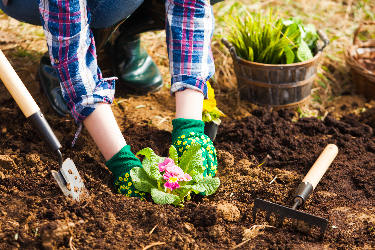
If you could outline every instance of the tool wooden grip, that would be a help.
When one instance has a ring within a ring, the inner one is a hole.
[[[39,107],[38,106],[25,86],[5,56],[0,49],[0,78],[22,111],[24,115],[28,118],[33,114],[39,111]]]
[[[309,183],[313,186],[314,190],[316,186],[319,182],[332,162],[335,158],[338,153],[338,148],[336,145],[332,144],[328,144],[316,161],[309,171],[305,177],[302,182],[307,182]]]

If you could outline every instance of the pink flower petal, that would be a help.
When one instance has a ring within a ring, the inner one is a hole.
[[[177,176],[182,175],[184,174],[183,170],[179,167],[175,165],[174,165],[170,167],[168,167],[167,166],[166,171],[173,174],[173,175]]]
[[[163,162],[164,163],[158,163],[159,171],[161,172],[165,171],[168,167],[171,167],[175,165],[173,160],[172,159],[167,157]]]
[[[171,182],[167,181],[164,185],[164,187],[168,188],[172,190],[179,188],[181,186],[177,183],[179,182]]]
[[[189,174],[184,174],[185,181],[189,181],[193,179],[192,178]]]
[[[173,177],[174,177],[174,175],[168,172],[167,172],[163,175],[164,179],[164,180],[168,180]]]

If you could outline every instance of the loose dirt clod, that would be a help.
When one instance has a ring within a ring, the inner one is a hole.
[[[42,233],[41,231],[42,244],[44,249],[49,250],[56,249],[60,245],[64,245],[70,234],[70,228],[74,228],[75,224],[71,222],[70,221],[67,225],[66,221],[62,221],[58,220],[54,222],[49,222],[41,225]]]
[[[237,222],[240,220],[241,216],[241,214],[239,210],[235,205],[228,203],[223,203],[225,204],[221,204],[217,205],[217,211],[222,218],[227,221],[233,222]]]
[[[0,155],[0,168],[7,170],[11,170],[17,167],[17,166],[13,159],[8,155]]]
[[[239,169],[243,175],[248,175],[250,173],[251,169],[251,167],[255,165],[255,164],[246,159],[242,159],[238,162],[237,169]]]
[[[185,232],[192,232],[194,229],[194,225],[190,223],[184,223],[184,228]]]
[[[215,226],[212,226],[209,232],[209,236],[215,239],[223,237],[225,233],[225,228],[223,226],[217,225],[213,225]]]
[[[224,168],[229,168],[233,167],[234,163],[234,157],[229,152],[221,150],[218,150],[217,153],[217,159],[219,164],[218,165],[218,171],[223,169]]]
[[[38,165],[40,162],[40,156],[36,154],[29,154],[27,155],[26,156],[26,160],[28,164],[34,165]]]

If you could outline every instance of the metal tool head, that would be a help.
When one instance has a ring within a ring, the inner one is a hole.
[[[83,181],[79,174],[79,173],[73,161],[68,158],[62,164],[62,166],[59,171],[52,170],[52,174],[55,179],[63,192],[66,196],[71,198],[77,201],[81,201],[81,200],[89,195]]]
[[[294,219],[298,221],[302,221],[307,224],[311,228],[314,226],[320,228],[320,238],[323,239],[324,235],[326,229],[328,224],[328,220],[320,217],[309,214],[273,203],[256,198],[254,202],[253,213],[253,221],[255,222],[256,217],[256,213],[260,210],[266,211],[266,220],[269,221],[272,214],[279,216],[276,225],[278,227],[282,226],[285,218]]]

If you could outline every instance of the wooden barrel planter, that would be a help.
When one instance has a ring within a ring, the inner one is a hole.
[[[276,108],[285,108],[298,106],[309,100],[314,79],[316,75],[317,67],[321,57],[323,48],[329,44],[329,40],[323,32],[319,30],[318,34],[324,42],[324,47],[320,46],[317,52],[313,58],[307,61],[293,64],[265,64],[248,61],[238,57],[234,46],[223,37],[222,42],[229,50],[233,59],[234,69],[236,75],[240,96],[244,99],[259,105],[266,106],[270,106]]]

